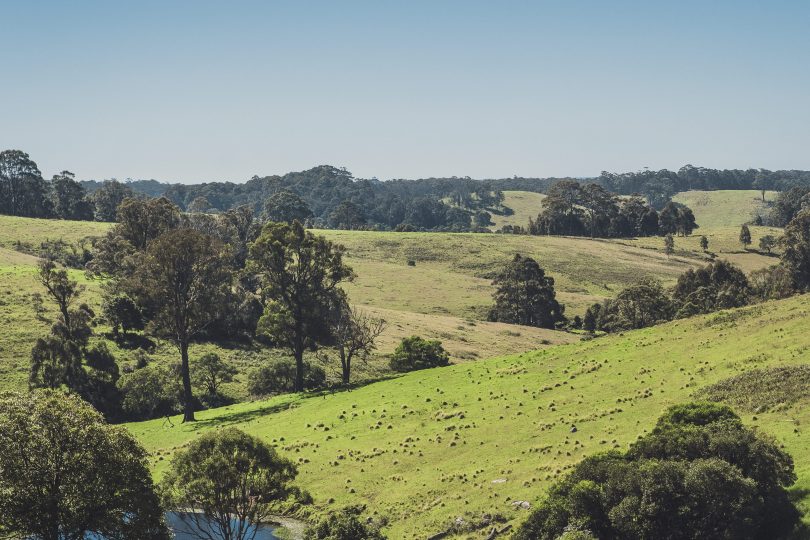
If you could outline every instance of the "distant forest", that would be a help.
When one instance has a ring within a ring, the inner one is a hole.
[[[656,234],[661,231],[640,222],[640,216],[648,213],[640,204],[661,212],[676,192],[692,190],[745,189],[792,191],[791,200],[799,201],[810,189],[810,171],[718,170],[687,165],[676,171],[663,170],[622,173],[604,172],[593,178],[536,178],[472,179],[468,177],[432,178],[413,180],[358,179],[345,169],[324,165],[304,171],[263,177],[255,176],[245,183],[217,182],[190,185],[164,183],[153,180],[97,180],[77,181],[68,170],[48,180],[43,179],[35,162],[23,151],[9,150],[0,153],[0,213],[20,216],[115,221],[116,208],[124,198],[131,196],[165,197],[186,212],[223,212],[247,204],[257,216],[278,221],[297,219],[313,227],[354,229],[461,231],[488,231],[494,214],[509,214],[513,211],[504,205],[503,191],[514,190],[554,194],[552,187],[579,184],[582,189],[567,190],[574,195],[575,213],[592,203],[605,209],[599,217],[592,210],[590,219],[569,216],[571,223],[560,226],[553,212],[546,212],[525,231],[505,231],[541,234],[575,234],[603,236]],[[609,200],[589,186],[595,184],[611,195],[639,195],[635,208]],[[633,223],[624,224],[628,215]],[[597,217],[606,223],[598,225]]]

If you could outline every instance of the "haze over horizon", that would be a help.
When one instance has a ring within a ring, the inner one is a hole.
[[[39,2],[1,1],[5,26],[0,38],[0,56],[8,78],[0,88],[0,149],[18,148],[29,153],[47,177],[66,168],[82,179],[139,178],[173,182],[244,181],[255,175],[283,174],[327,163],[348,168],[356,177],[381,179],[465,176],[476,178],[594,176],[603,171],[676,168],[688,163],[718,168],[810,169],[810,71],[806,69],[810,54],[810,4],[798,1],[752,2],[536,2],[271,2],[245,1],[226,6],[216,2],[63,3],[47,0]]]

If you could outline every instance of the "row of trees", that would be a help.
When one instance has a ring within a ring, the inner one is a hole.
[[[84,186],[68,171],[63,171],[48,180],[43,179],[36,163],[25,153],[18,150],[7,150],[0,153],[0,214],[29,217],[83,220],[114,221],[116,217],[115,210],[124,198],[133,196],[132,190],[127,186],[112,180],[106,181],[89,197]]]
[[[670,234],[689,235],[697,226],[694,215],[688,207],[669,201],[659,213],[642,198],[637,196],[621,198],[595,183],[583,185],[575,181],[560,181],[551,187],[542,203],[542,210],[535,220],[530,220],[528,232],[532,234],[609,237],[653,236]]]
[[[810,291],[810,210],[804,210],[791,220],[780,240],[768,235],[761,239],[760,248],[769,252],[776,244],[782,247],[779,264],[753,272],[748,276],[739,268],[724,260],[715,261],[703,268],[688,270],[680,276],[674,288],[667,290],[655,279],[644,279],[620,292],[616,297],[590,306],[583,319],[583,329],[590,331],[597,330],[611,332],[645,327],[673,319],[742,306],[758,301],[784,298],[794,294]],[[741,229],[740,240],[743,245],[751,244],[750,230],[744,225]]]

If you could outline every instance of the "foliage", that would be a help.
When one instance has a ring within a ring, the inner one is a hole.
[[[779,244],[777,238],[772,235],[765,235],[760,238],[759,245],[759,249],[766,252],[770,254],[773,248]]]
[[[113,329],[113,333],[117,336],[120,328],[125,334],[131,330],[143,330],[145,326],[143,316],[140,310],[133,300],[125,295],[106,296],[102,304],[102,313]]]
[[[702,250],[705,252],[708,250],[709,244],[708,238],[705,235],[700,237],[700,245]]]
[[[753,295],[757,298],[763,300],[775,300],[789,297],[796,293],[796,289],[794,287],[793,276],[788,268],[784,265],[780,264],[754,271],[749,276],[749,282],[751,286]]]
[[[368,357],[376,348],[375,342],[385,329],[386,325],[385,320],[372,317],[349,305],[345,297],[341,296],[337,301],[337,305],[332,307],[333,312],[330,323],[332,330],[334,344],[341,364],[342,383],[347,386],[350,382],[352,363],[355,359],[366,361]]]
[[[291,191],[286,190],[282,190],[268,197],[264,204],[264,213],[263,217],[268,221],[291,223],[296,220],[304,222],[313,216],[311,209],[303,199]]]
[[[585,329],[589,331],[598,330],[610,332],[642,328],[670,320],[674,316],[673,302],[660,282],[649,277],[641,280],[636,284],[626,288],[619,293],[615,299],[610,299],[591,307],[586,313],[584,324]]]
[[[781,263],[791,275],[793,280],[793,285],[796,290],[803,291],[810,289],[810,210],[806,210],[799,213],[787,226],[782,240],[783,250],[781,257]]]
[[[668,256],[673,254],[675,249],[675,245],[673,235],[668,233],[664,238],[664,251]]]
[[[568,527],[590,531],[598,538],[778,538],[788,535],[798,523],[799,513],[788,498],[786,488],[796,481],[792,459],[772,441],[762,438],[745,426],[729,408],[713,404],[688,404],[670,408],[659,420],[654,430],[641,438],[625,453],[615,451],[590,457],[576,465],[571,473],[552,487],[547,498],[515,534],[516,539],[553,539],[565,533]]]
[[[378,527],[361,517],[365,507],[361,506],[350,506],[337,511],[331,512],[305,531],[305,540],[385,540]]]
[[[85,191],[81,184],[74,179],[75,175],[68,171],[62,171],[59,175],[54,175],[51,181],[51,205],[53,209],[53,215],[61,219],[74,220],[94,220],[94,211],[92,203],[87,199]]]
[[[390,366],[394,371],[405,372],[437,367],[441,367],[449,365],[449,357],[439,340],[426,340],[418,336],[412,336],[402,340],[390,358]]]
[[[77,397],[55,392],[39,391],[27,395],[13,394],[0,394],[0,485],[0,530],[23,537],[42,540],[83,538],[89,533],[102,535],[112,540],[156,540],[169,538],[158,499],[154,492],[145,451],[126,429],[106,425],[100,415]]]
[[[126,281],[125,288],[144,313],[149,314],[148,331],[168,338],[178,347],[181,357],[181,375],[184,391],[184,421],[194,421],[193,398],[189,366],[188,349],[190,341],[221,315],[222,300],[229,288],[231,277],[228,258],[221,244],[211,237],[192,229],[169,229],[150,243],[140,264],[132,279]]]
[[[0,153],[0,214],[33,217],[50,217],[52,210],[51,202],[48,193],[48,184],[42,179],[41,174],[36,164],[30,158],[28,154],[18,150],[5,150]]]
[[[740,229],[739,240],[742,245],[746,248],[752,243],[751,234],[750,230],[747,224],[743,224]]]
[[[329,341],[331,334],[328,322],[329,306],[335,302],[339,283],[354,279],[354,273],[343,261],[344,248],[306,230],[300,222],[296,221],[291,224],[269,223],[265,225],[258,239],[251,245],[248,271],[258,276],[261,282],[261,294],[266,299],[265,314],[260,320],[257,331],[274,342],[290,349],[296,362],[296,377],[295,388],[298,392],[304,389],[303,353],[308,348],[315,348],[317,344]]]
[[[724,260],[718,260],[696,270],[689,269],[679,277],[672,294],[673,300],[676,310],[676,317],[680,318],[745,305],[749,302],[751,293],[750,285],[744,273],[734,265]]]
[[[202,435],[172,459],[171,467],[161,484],[168,506],[177,510],[195,509],[195,512],[183,512],[178,515],[202,538],[217,538],[225,540],[250,540],[255,534],[255,524],[266,522],[270,515],[269,503],[285,499],[291,492],[290,482],[295,478],[297,471],[293,463],[277,455],[274,449],[260,440],[235,428],[226,428]]]
[[[564,307],[557,302],[554,287],[554,279],[545,275],[544,271],[534,259],[516,254],[514,258],[492,282],[498,288],[493,296],[495,303],[488,316],[489,320],[553,329],[557,324],[565,320],[563,315]]]
[[[130,373],[123,374],[118,381],[117,385],[121,394],[121,407],[124,414],[129,420],[143,420],[175,414],[182,411],[183,393],[176,374],[166,368],[159,365],[155,365],[137,369]]]
[[[256,396],[262,396],[285,393],[296,391],[296,364],[288,360],[275,360],[252,371],[248,376],[247,389],[250,394]],[[304,371],[303,388],[307,390],[322,388],[326,381],[326,373],[322,368],[305,361],[303,365]]]
[[[134,194],[132,188],[115,180],[106,180],[91,194],[91,200],[94,206],[94,216],[96,221],[109,222],[113,222],[117,221],[117,210],[124,200],[129,198],[133,198]]]
[[[195,361],[191,364],[191,376],[194,383],[203,388],[207,396],[211,398],[217,398],[220,394],[221,384],[225,383],[232,382],[238,371],[234,366],[225,362],[215,353],[207,353]]]

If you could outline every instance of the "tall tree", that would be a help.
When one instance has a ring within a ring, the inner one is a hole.
[[[0,213],[18,216],[35,217],[49,217],[51,210],[47,183],[43,180],[40,172],[35,162],[31,160],[28,154],[18,150],[7,150],[0,153]]]
[[[220,242],[193,229],[180,228],[166,231],[149,244],[140,266],[127,284],[130,295],[139,305],[144,313],[150,314],[149,330],[170,339],[178,347],[181,357],[181,373],[184,401],[184,421],[194,421],[194,402],[189,365],[189,346],[192,339],[199,334],[220,315],[220,310],[232,279],[232,273],[228,264],[228,254]]]
[[[790,273],[795,288],[800,291],[807,291],[810,287],[810,210],[804,210],[791,220],[786,228],[781,242],[783,249],[781,257],[781,263]]]
[[[327,341],[331,338],[328,321],[329,306],[334,304],[340,283],[354,278],[354,273],[343,261],[344,248],[306,230],[299,221],[288,224],[270,222],[265,225],[258,239],[251,245],[248,271],[258,275],[262,285],[261,292],[266,300],[265,314],[260,321],[258,331],[268,336],[276,342],[290,348],[296,363],[295,391],[304,390],[304,368],[303,355],[306,349]]]
[[[489,314],[489,320],[553,329],[558,322],[564,321],[564,307],[557,302],[553,278],[546,276],[544,271],[534,259],[516,254],[514,258],[493,281],[496,291],[493,296],[495,303]]]
[[[332,212],[329,217],[330,224],[334,227],[340,229],[353,230],[359,228],[366,223],[366,219],[361,208],[356,204],[349,200],[343,200]]]
[[[0,397],[0,532],[19,538],[38,540],[84,539],[92,534],[111,539],[166,540],[170,538],[152,482],[146,452],[126,429],[106,424],[100,414],[76,396],[50,391],[38,391],[26,394],[5,393]]]
[[[335,345],[341,363],[342,381],[344,385],[348,385],[350,380],[352,364],[355,359],[366,360],[368,356],[376,347],[375,342],[385,329],[387,323],[382,319],[372,317],[352,307],[342,296],[335,312],[334,318],[331,322]]]
[[[117,210],[120,204],[126,199],[134,196],[133,190],[128,186],[121,183],[116,180],[105,180],[102,184],[92,195],[91,199],[95,208],[95,220],[103,222],[115,222],[117,219]]]
[[[84,188],[80,183],[75,180],[75,176],[70,171],[62,171],[60,174],[54,175],[51,181],[51,185],[52,205],[54,214],[61,219],[74,220],[93,220],[93,206],[90,201],[86,198],[86,193]]]

